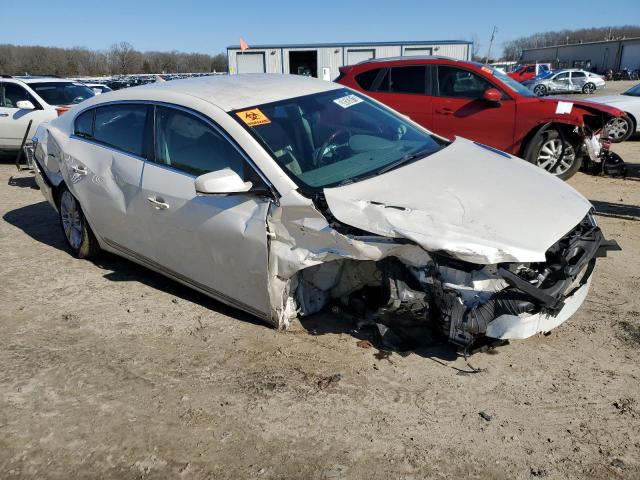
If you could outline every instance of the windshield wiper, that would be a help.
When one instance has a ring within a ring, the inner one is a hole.
[[[424,157],[433,152],[431,149],[425,148],[420,150],[413,152],[404,156],[400,159],[382,168],[376,172],[377,175],[382,174],[399,167],[405,164]]]

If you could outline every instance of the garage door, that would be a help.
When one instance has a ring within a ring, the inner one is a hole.
[[[431,56],[432,54],[432,48],[405,48],[404,51],[404,56]]]
[[[635,44],[631,45],[624,45],[623,48],[620,69],[626,68],[630,70],[635,70],[640,68],[640,44]]]
[[[237,63],[237,67],[238,73],[265,73],[265,62],[264,53],[239,53],[236,55]]]
[[[353,50],[347,50],[347,65],[353,65],[370,59],[375,58],[375,51],[372,49],[357,49]]]

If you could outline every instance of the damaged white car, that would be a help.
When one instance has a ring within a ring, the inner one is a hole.
[[[381,333],[406,325],[431,326],[465,349],[487,340],[524,338],[553,329],[572,315],[586,298],[596,258],[618,246],[605,240],[592,215],[590,203],[570,186],[525,161],[483,145],[460,138],[450,143],[383,105],[343,86],[299,76],[267,75],[235,75],[181,80],[122,90],[89,99],[38,130],[35,139],[36,179],[46,198],[57,211],[70,249],[82,259],[103,249],[132,260],[228,304],[255,314],[278,328],[286,328],[292,319],[337,305],[349,315],[380,326]]]

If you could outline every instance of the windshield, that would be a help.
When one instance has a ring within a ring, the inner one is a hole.
[[[62,82],[46,82],[42,83],[33,83],[29,85],[47,104],[56,106],[77,104],[90,97],[92,97],[96,94],[91,89],[80,83]]]
[[[625,92],[623,94],[625,95],[636,96],[640,97],[640,84],[638,84],[636,85]]]
[[[531,97],[537,96],[533,92],[523,85],[510,77],[506,74],[501,72],[498,69],[487,67],[491,69],[493,75],[509,88],[511,90],[521,95]]]
[[[327,187],[342,185],[376,175],[431,154],[447,143],[410,124],[399,115],[347,89],[340,89],[285,100],[233,112],[237,120],[263,143],[274,159],[295,182],[306,190],[317,191]]]

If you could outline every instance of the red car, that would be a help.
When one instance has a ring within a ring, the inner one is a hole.
[[[551,71],[550,64],[527,64],[521,66],[513,72],[508,73],[509,77],[521,83],[530,80],[543,73]]]
[[[583,159],[605,166],[604,160],[608,155],[608,141],[601,141],[603,127],[611,118],[624,115],[620,109],[591,103],[539,98],[528,89],[496,69],[476,63],[436,57],[399,57],[367,61],[351,66],[342,67],[337,82],[362,92],[406,115],[429,130],[448,138],[459,135],[523,158],[563,179],[571,177],[581,166]]]

